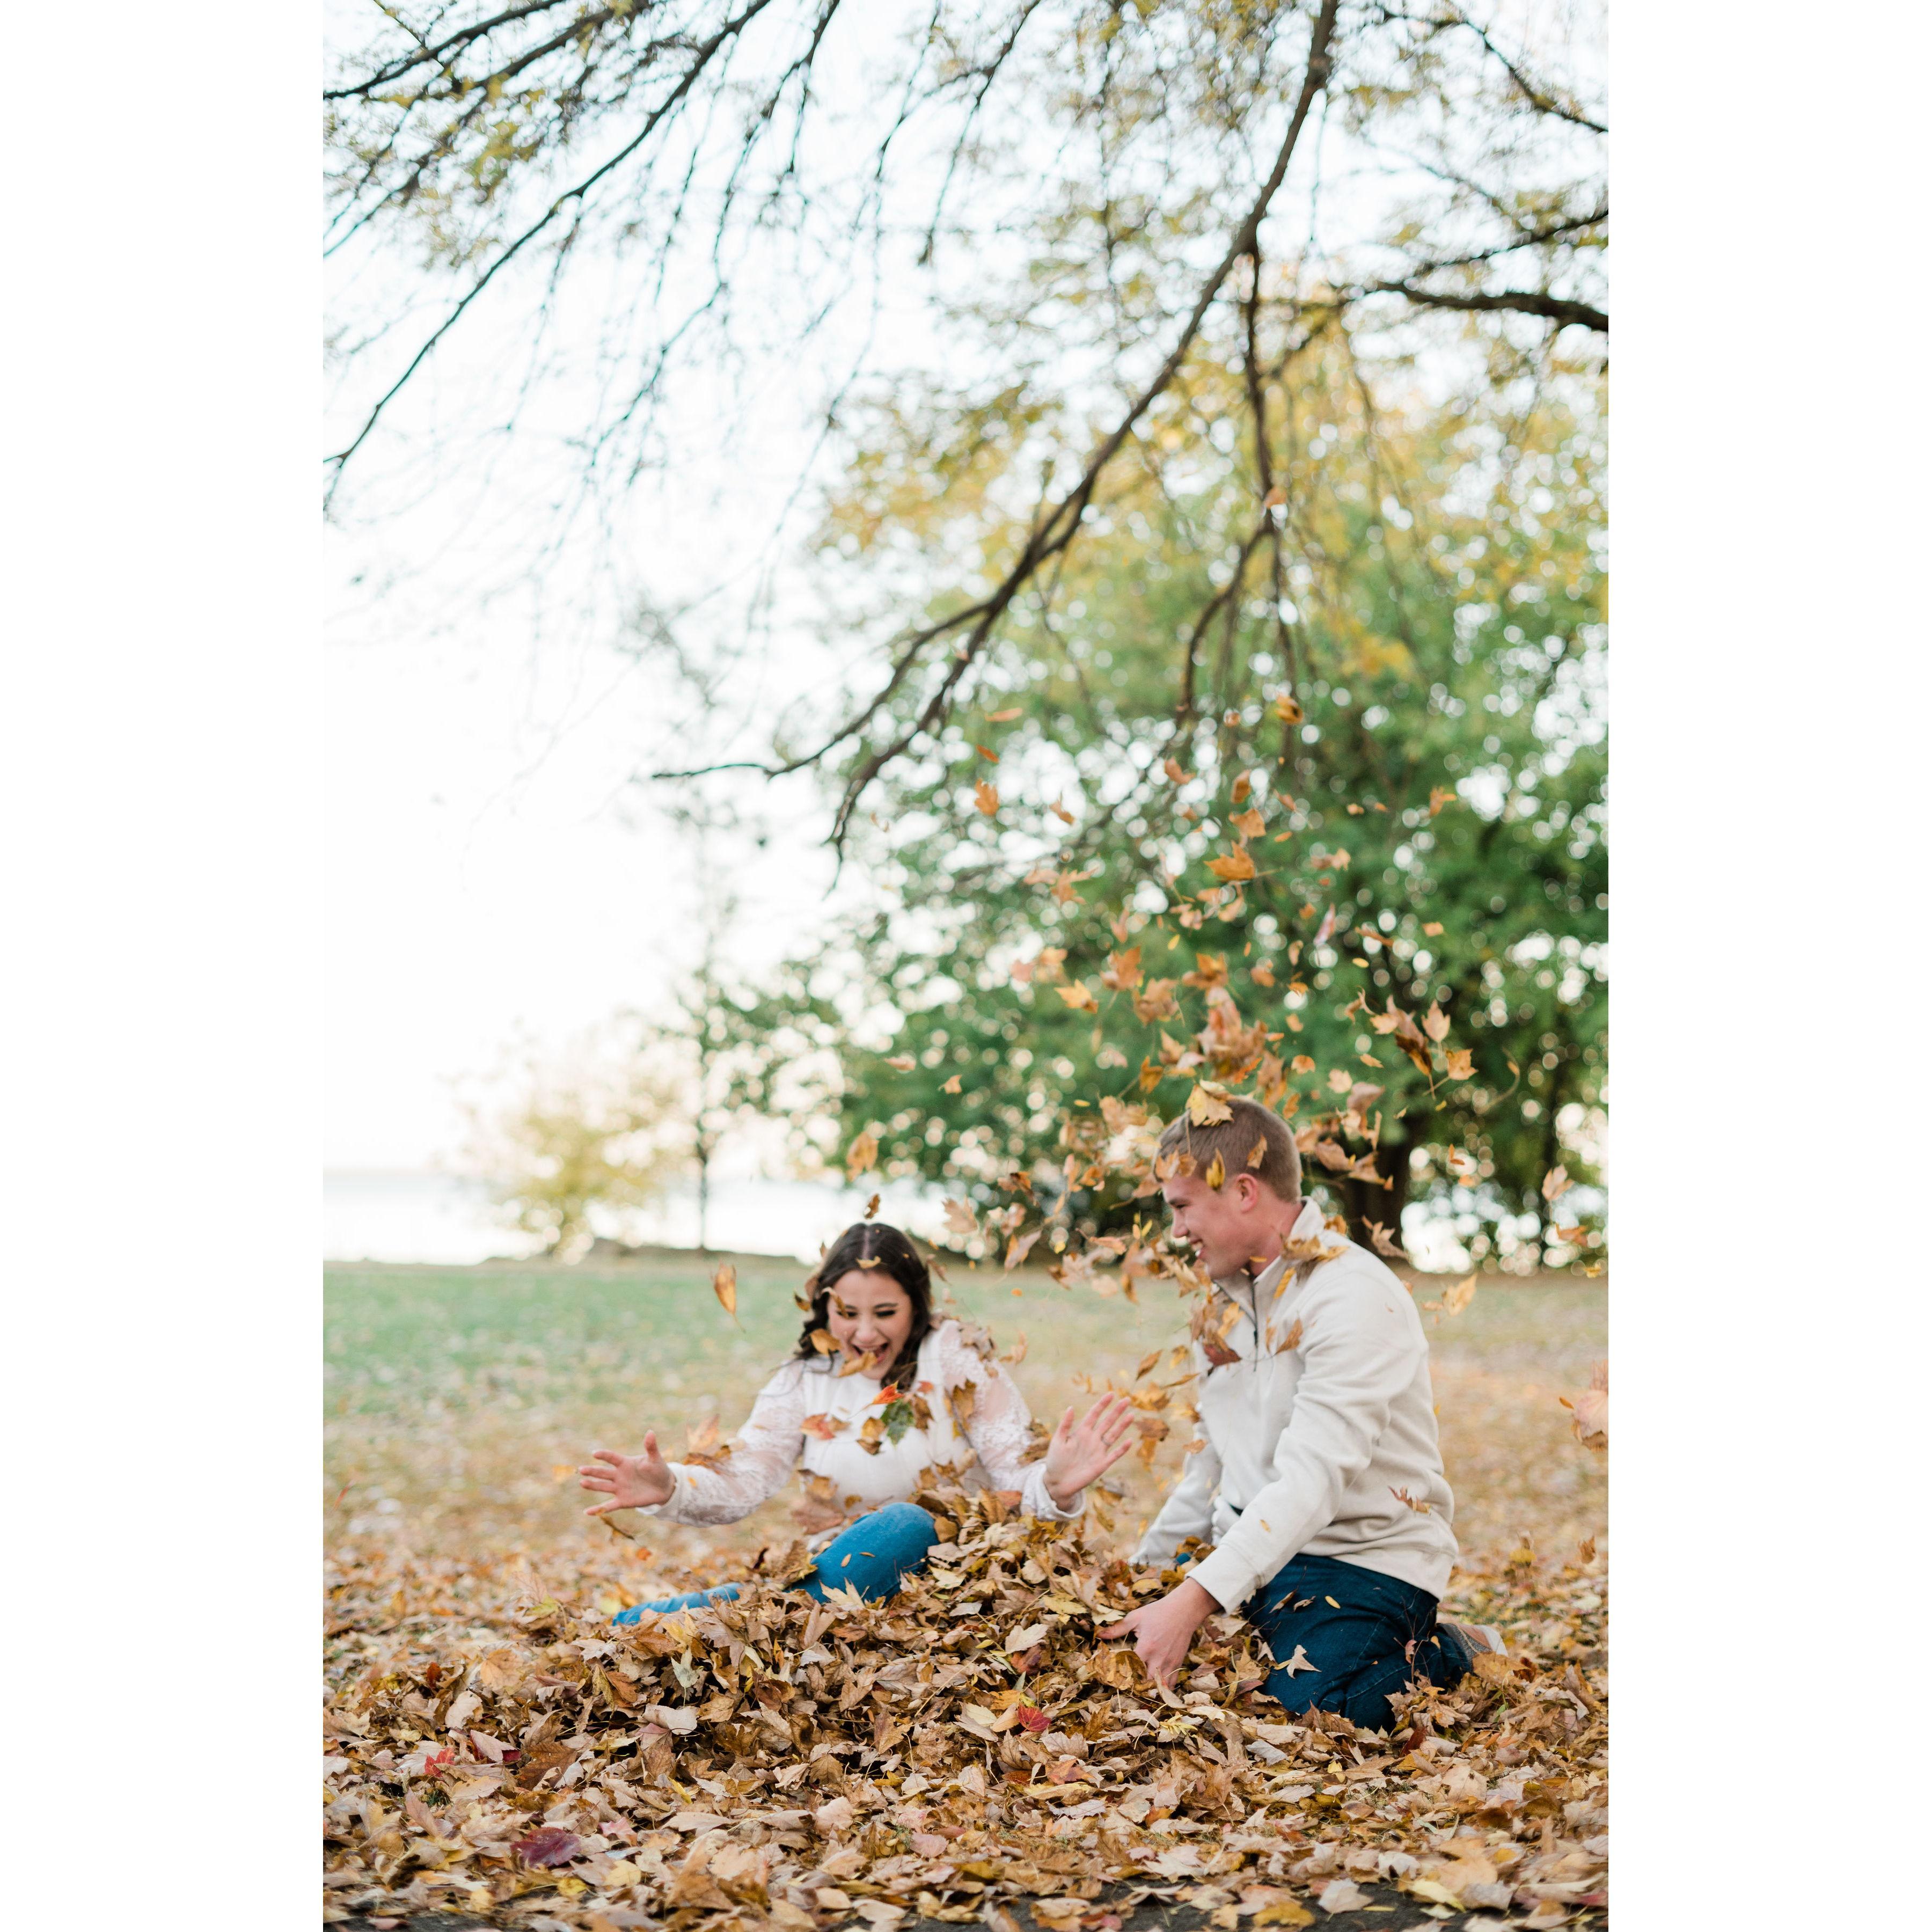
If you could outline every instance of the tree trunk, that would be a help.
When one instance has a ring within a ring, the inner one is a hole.
[[[1407,1198],[1410,1178],[1410,1143],[1406,1139],[1397,1144],[1382,1146],[1376,1153],[1376,1170],[1391,1184],[1385,1187],[1353,1176],[1323,1176],[1336,1194],[1352,1240],[1373,1249],[1370,1222],[1379,1224],[1396,1243],[1400,1242],[1402,1214]]]

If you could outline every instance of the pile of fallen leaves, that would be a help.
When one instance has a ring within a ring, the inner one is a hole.
[[[1511,1648],[1449,1694],[1418,1690],[1385,1735],[1320,1714],[1294,1719],[1261,1690],[1269,1660],[1244,1619],[1211,1618],[1172,1689],[1150,1686],[1130,1646],[1097,1642],[1094,1630],[1170,1584],[1086,1546],[1077,1526],[1036,1522],[1000,1496],[950,1491],[921,1498],[942,1520],[928,1568],[887,1603],[836,1592],[821,1604],[782,1586],[805,1566],[802,1546],[747,1570],[738,1601],[614,1627],[608,1606],[489,1597],[475,1576],[398,1576],[377,1550],[344,1552],[332,1579],[332,1684],[326,1716],[327,1918],[442,1908],[530,1927],[688,1928],[890,1927],[910,1916],[1017,1930],[1005,1901],[1024,1899],[1048,1932],[1113,1932],[1142,1898],[1204,1907],[1216,1927],[1300,1925],[1366,1902],[1361,1883],[1395,1882],[1443,1918],[1475,1908],[1538,1928],[1587,1918],[1606,1901],[1601,1566],[1588,1544],[1561,1565],[1521,1547],[1458,1575],[1458,1610],[1503,1627]]]

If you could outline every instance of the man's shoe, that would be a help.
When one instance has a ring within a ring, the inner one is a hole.
[[[1477,1625],[1438,1618],[1438,1628],[1451,1634],[1472,1658],[1486,1653],[1507,1657],[1506,1646],[1498,1630],[1495,1626]]]

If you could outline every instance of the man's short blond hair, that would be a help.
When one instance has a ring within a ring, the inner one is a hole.
[[[1230,1119],[1203,1126],[1193,1124],[1184,1112],[1166,1127],[1160,1138],[1158,1152],[1163,1156],[1179,1154],[1192,1163],[1178,1170],[1207,1177],[1219,1156],[1225,1184],[1246,1171],[1286,1202],[1300,1198],[1301,1166],[1292,1133],[1281,1117],[1253,1100],[1229,1096]]]

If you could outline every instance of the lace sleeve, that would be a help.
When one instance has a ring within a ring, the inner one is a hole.
[[[805,1442],[801,1423],[808,1403],[800,1366],[794,1363],[782,1370],[761,1390],[750,1415],[731,1443],[730,1453],[716,1468],[674,1462],[670,1464],[675,1484],[671,1496],[662,1504],[639,1511],[692,1526],[728,1525],[741,1519],[784,1486],[799,1459]]]
[[[1033,1448],[1030,1412],[1018,1387],[999,1363],[984,1358],[966,1342],[956,1324],[950,1324],[943,1337],[940,1366],[947,1393],[971,1382],[976,1390],[964,1431],[980,1466],[994,1488],[1019,1491],[1028,1513],[1049,1520],[1074,1521],[1084,1510],[1084,1490],[1064,1510],[1056,1504],[1046,1487],[1044,1462]]]

